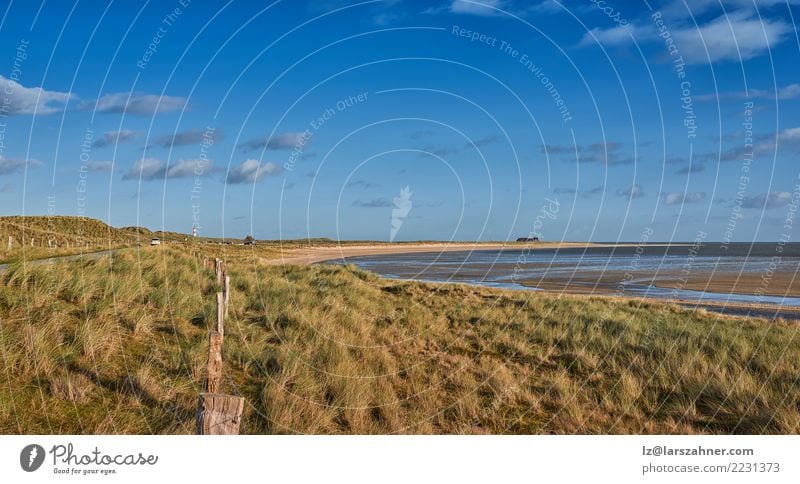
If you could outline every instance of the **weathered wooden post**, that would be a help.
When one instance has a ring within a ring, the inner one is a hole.
[[[201,435],[235,435],[239,433],[240,425],[244,407],[244,398],[225,394],[219,393],[222,377],[222,349],[224,333],[224,322],[230,298],[230,277],[225,275],[224,264],[220,259],[211,260],[205,256],[204,266],[214,268],[218,284],[222,284],[223,292],[216,292],[217,312],[217,328],[209,333],[209,349],[205,387],[206,391],[199,395],[196,413],[196,434]]]
[[[216,331],[223,335],[224,335],[224,321],[226,312],[225,303],[225,298],[222,292],[216,293],[217,307],[217,324]]]
[[[244,406],[244,398],[230,395],[213,393],[202,393],[199,397],[196,415],[196,433],[199,435],[238,435]]]
[[[31,247],[34,247],[34,244],[35,238],[31,238],[30,244],[31,242]]]
[[[217,284],[222,285],[223,281],[224,265],[223,261],[219,259],[216,259],[216,267],[215,271],[216,271]]]
[[[8,243],[7,250],[10,251],[12,250],[13,240],[13,238],[14,237],[10,236],[8,238]]]
[[[222,375],[222,351],[223,335],[216,331],[209,332],[209,352],[207,365],[206,386],[207,393],[216,393],[219,388]]]
[[[226,275],[224,277],[224,287],[223,285],[224,293],[224,299],[225,315],[227,318],[230,301],[230,277]]]

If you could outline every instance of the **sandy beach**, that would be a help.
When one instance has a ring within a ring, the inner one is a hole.
[[[636,244],[612,244],[577,242],[537,242],[533,244],[512,242],[508,243],[478,243],[474,242],[464,243],[459,242],[449,243],[413,243],[350,245],[345,245],[334,247],[315,247],[298,249],[294,248],[281,250],[275,257],[261,258],[267,265],[305,265],[350,257],[393,254],[404,254],[434,252],[450,252],[511,249],[518,250],[528,248],[532,250],[566,248],[603,247],[632,247]],[[665,244],[652,244],[653,247]]]

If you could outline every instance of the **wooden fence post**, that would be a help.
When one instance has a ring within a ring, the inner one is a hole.
[[[216,393],[219,387],[222,375],[222,351],[223,335],[216,331],[211,331],[209,335],[209,352],[207,366],[206,391],[209,393]]]
[[[216,331],[223,335],[224,335],[224,322],[226,310],[225,305],[225,298],[222,292],[216,293],[217,307],[217,324]]]
[[[224,264],[222,260],[218,259],[216,259],[216,265],[215,272],[217,280],[217,284],[221,285],[223,282],[223,270]]]
[[[219,393],[222,377],[222,349],[224,333],[224,321],[227,314],[230,297],[230,277],[225,274],[224,263],[221,259],[211,259],[204,257],[204,267],[214,267],[217,283],[222,285],[222,292],[216,292],[217,314],[217,322],[215,330],[209,332],[209,349],[206,382],[206,392],[199,395],[196,413],[196,433],[200,435],[238,435],[244,407],[244,398],[225,394]]]
[[[210,393],[203,393],[199,396],[196,414],[196,433],[199,435],[238,435],[244,406],[244,398],[230,395]]]
[[[223,288],[224,296],[224,305],[225,309],[224,313],[227,318],[230,300],[230,277],[226,275],[224,277],[224,284]]]
[[[12,250],[13,238],[14,237],[10,236],[8,238],[8,245],[7,250],[10,251]]]

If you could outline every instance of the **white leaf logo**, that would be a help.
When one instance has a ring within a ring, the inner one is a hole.
[[[399,196],[393,198],[394,208],[392,210],[390,237],[390,242],[393,242],[405,219],[407,217],[413,206],[411,199],[412,192],[408,185],[400,190]]]

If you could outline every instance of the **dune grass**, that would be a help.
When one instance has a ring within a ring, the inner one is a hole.
[[[241,433],[515,433],[797,433],[800,428],[800,356],[794,323],[724,318],[667,305],[580,297],[567,297],[462,286],[384,280],[350,266],[267,267],[243,259],[227,263],[234,290],[223,350],[225,373],[223,391],[244,396],[247,402]],[[0,433],[167,433],[193,434],[196,400],[204,378],[208,330],[214,320],[213,295],[217,290],[211,272],[185,251],[164,247],[144,250],[130,249],[99,258],[34,265],[14,264],[0,275]]]

